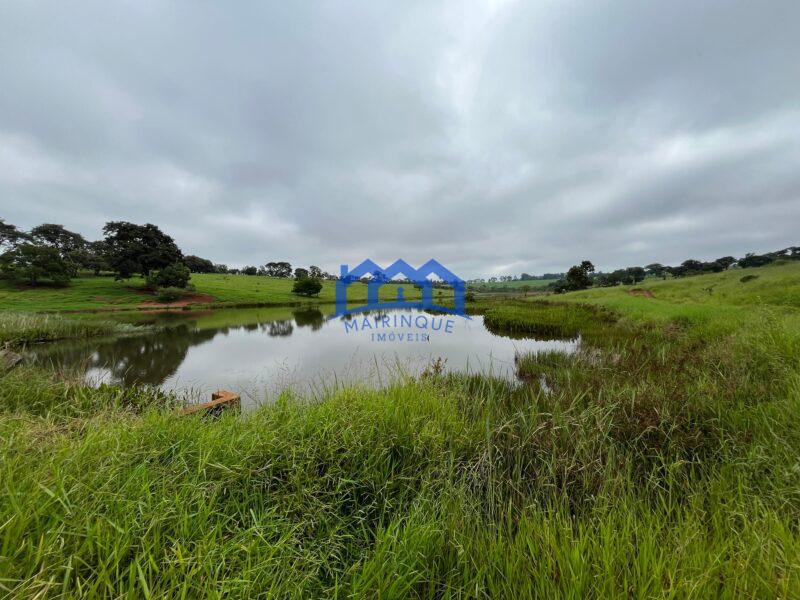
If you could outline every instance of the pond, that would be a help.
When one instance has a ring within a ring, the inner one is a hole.
[[[58,342],[33,348],[32,359],[67,372],[76,371],[90,383],[147,384],[195,398],[207,397],[212,390],[227,389],[241,394],[245,402],[257,403],[288,387],[306,395],[315,395],[342,384],[355,383],[379,386],[400,375],[417,375],[435,363],[443,370],[489,374],[510,379],[515,377],[514,359],[517,353],[548,351],[573,352],[579,340],[547,340],[513,337],[488,330],[479,314],[470,318],[405,311],[360,314],[349,321],[328,318],[332,307],[292,309],[232,309],[125,315],[114,317],[141,326],[143,331],[111,338]]]

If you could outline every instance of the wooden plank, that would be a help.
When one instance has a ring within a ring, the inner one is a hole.
[[[232,392],[224,390],[220,390],[212,394],[212,401],[183,408],[182,414],[186,415],[199,413],[203,413],[208,416],[218,416],[223,412],[227,410],[236,410],[240,409],[240,396]]]

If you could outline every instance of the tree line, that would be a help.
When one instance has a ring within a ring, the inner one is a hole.
[[[154,224],[141,225],[123,221],[110,221],[103,228],[103,239],[89,242],[81,234],[67,230],[63,225],[46,223],[25,231],[0,218],[0,275],[16,283],[36,285],[45,281],[55,285],[66,285],[82,270],[95,274],[110,273],[117,279],[127,279],[136,275],[144,277],[149,288],[186,288],[192,273],[221,273],[257,275],[295,279],[295,294],[314,295],[321,290],[321,279],[336,279],[313,264],[308,269],[300,267],[293,269],[289,261],[269,262],[260,267],[249,266],[242,269],[231,269],[224,265],[193,255],[184,255],[173,239]]]
[[[591,286],[609,287],[639,283],[649,276],[665,279],[669,276],[678,278],[703,274],[722,272],[732,268],[747,268],[763,266],[782,260],[800,260],[800,246],[792,246],[780,250],[763,254],[748,253],[740,259],[728,255],[712,261],[702,261],[695,259],[688,259],[676,266],[666,266],[659,263],[652,263],[643,267],[636,266],[605,273],[596,271],[591,261],[583,261],[578,265],[571,267],[565,275],[549,285],[547,289],[558,293],[585,289]]]

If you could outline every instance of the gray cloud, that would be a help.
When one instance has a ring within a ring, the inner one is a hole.
[[[647,3],[631,0],[579,2],[455,2],[219,3],[150,1],[114,3],[3,2],[0,6],[0,215],[21,227],[56,221],[96,239],[105,220],[159,223],[185,251],[236,265],[283,259],[335,269],[340,262],[440,259],[464,276],[559,270],[587,257],[603,268],[734,254],[795,244],[800,204],[800,46],[796,34],[800,5],[790,0],[761,3],[730,1]]]

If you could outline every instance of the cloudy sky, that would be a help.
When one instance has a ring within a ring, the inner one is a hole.
[[[585,258],[604,268],[771,250],[800,243],[800,4],[797,0],[737,1],[455,1],[179,2],[153,0],[57,2],[4,0],[0,5],[0,217],[23,228],[54,221],[96,240],[108,219],[155,223],[175,238],[183,251],[233,265],[283,259],[337,271],[339,262],[354,264],[368,257],[384,264],[400,256],[416,264],[433,256],[464,277],[561,270]]]

